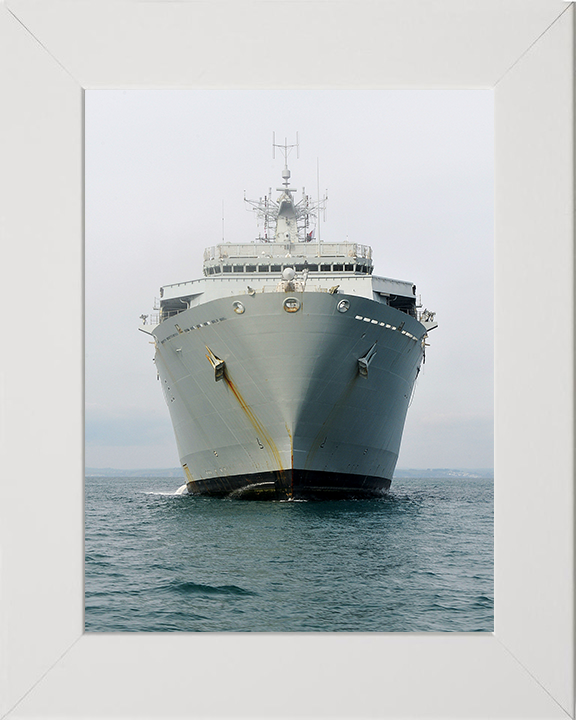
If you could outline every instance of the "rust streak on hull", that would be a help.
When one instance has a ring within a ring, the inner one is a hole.
[[[271,456],[274,464],[278,469],[274,471],[277,478],[278,484],[284,488],[288,488],[288,482],[278,449],[272,438],[246,402],[233,381],[232,381],[226,369],[223,376],[226,383],[238,401],[242,409],[252,425],[258,433],[258,439],[262,438],[262,442]],[[289,490],[291,496],[291,487],[292,483],[290,481]]]

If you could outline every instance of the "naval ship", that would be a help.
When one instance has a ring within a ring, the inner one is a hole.
[[[327,198],[314,200],[290,186],[289,152],[296,145],[275,145],[285,153],[281,187],[257,201],[244,200],[261,220],[259,238],[243,243],[223,242],[204,251],[203,278],[161,287],[155,315],[142,315],[142,330],[154,337],[156,370],[171,417],[188,493],[235,498],[283,500],[374,497],[389,489],[397,461],[406,415],[425,354],[427,333],[437,325],[433,313],[422,309],[413,283],[374,275],[371,248],[360,243],[320,241],[320,220]]]

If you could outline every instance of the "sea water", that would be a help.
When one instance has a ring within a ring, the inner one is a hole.
[[[261,502],[176,495],[180,480],[173,478],[87,477],[85,484],[85,627],[88,632],[482,632],[493,631],[493,480],[475,478],[395,479],[389,492],[379,499],[289,502]]]

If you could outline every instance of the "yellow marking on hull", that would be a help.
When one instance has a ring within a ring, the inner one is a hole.
[[[262,437],[262,440],[273,459],[279,469],[274,471],[277,473],[278,478],[284,485],[286,482],[286,476],[282,464],[280,454],[272,438],[242,396],[238,389],[230,378],[226,370],[224,373],[224,380],[235,396],[250,422],[258,433],[258,438]]]

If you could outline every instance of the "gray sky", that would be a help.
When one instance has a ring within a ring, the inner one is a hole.
[[[180,464],[169,417],[152,361],[153,349],[146,335],[137,331],[141,313],[149,313],[160,286],[201,277],[203,248],[222,241],[224,207],[224,240],[248,243],[258,235],[255,215],[244,206],[243,195],[255,200],[280,185],[283,160],[280,152],[272,160],[272,132],[291,143],[299,132],[300,158],[293,151],[289,160],[292,185],[316,197],[317,158],[320,165],[320,191],[329,195],[327,214],[320,233],[324,241],[351,241],[373,246],[375,274],[415,282],[424,306],[436,312],[439,327],[430,333],[429,347],[406,423],[398,468],[493,467],[493,92],[486,90],[96,90],[86,92],[86,465],[90,467],[145,468],[173,467]]]

